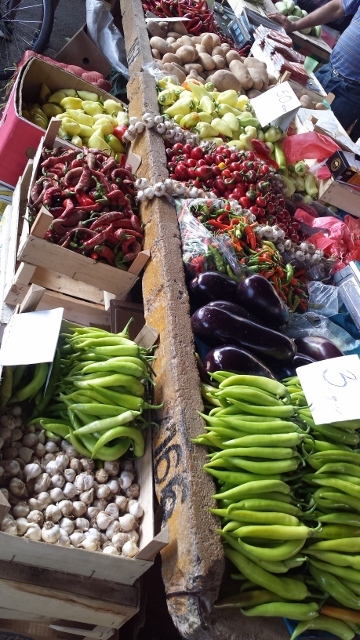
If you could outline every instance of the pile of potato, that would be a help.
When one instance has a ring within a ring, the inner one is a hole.
[[[152,54],[155,59],[160,70],[177,78],[180,84],[187,80],[191,81],[195,79],[201,83],[212,82],[217,90],[221,92],[232,89],[251,98],[258,96],[276,83],[278,79],[268,74],[266,64],[254,58],[244,58],[227,43],[221,43],[219,36],[212,33],[208,33],[198,36],[188,35],[185,26],[181,21],[172,23],[151,21],[147,25],[150,36],[150,43]]]

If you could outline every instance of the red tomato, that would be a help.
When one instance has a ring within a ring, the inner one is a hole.
[[[256,205],[260,207],[265,207],[267,203],[267,199],[263,196],[262,197],[261,195],[256,198]]]
[[[188,176],[190,180],[195,180],[197,176],[194,168],[190,167],[189,169],[188,167]]]
[[[204,154],[204,153],[201,147],[195,147],[191,149],[190,156],[196,160],[199,160],[203,158]]]
[[[183,145],[183,152],[187,157],[191,156],[191,153],[193,149],[191,145],[188,143]]]
[[[229,168],[232,172],[233,171],[239,172],[241,170],[240,167],[240,163],[238,162],[231,162],[230,166],[229,164]]]
[[[178,155],[177,154],[182,152],[183,151],[183,147],[184,145],[180,143],[175,143],[173,147],[173,151],[174,155]]]
[[[203,157],[204,161],[209,165],[212,165],[214,162],[214,156],[211,154],[205,154]]]
[[[126,125],[119,125],[114,128],[112,133],[121,141],[123,140],[123,137],[125,133],[128,129],[128,126]]]
[[[174,172],[177,178],[181,181],[186,181],[188,178],[188,170],[185,164],[185,163],[182,162],[176,165]]]
[[[221,171],[217,165],[212,165],[214,166],[211,166],[213,173],[214,176],[218,176],[221,175],[222,172]]]
[[[260,172],[261,176],[267,176],[269,173],[269,166],[265,164],[263,165],[261,165],[259,169],[259,174]]]
[[[203,166],[207,166],[207,164],[204,159],[200,159],[196,161],[196,166],[199,167]]]
[[[185,162],[186,166],[191,168],[196,167],[196,160],[192,158],[188,158]]]
[[[240,161],[239,160],[239,154],[235,152],[232,152],[230,156],[230,159],[232,163]]]
[[[196,176],[203,181],[205,181],[209,180],[209,178],[213,176],[213,173],[212,168],[204,164],[204,165],[196,167],[195,172]]]
[[[251,200],[247,197],[245,196],[240,198],[240,204],[241,204],[243,208],[248,208],[252,205]]]
[[[226,186],[222,178],[216,178],[213,183],[213,186],[218,192],[223,193],[226,191]]]

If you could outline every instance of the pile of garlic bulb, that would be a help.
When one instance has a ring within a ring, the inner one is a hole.
[[[36,541],[41,541],[66,547],[74,547],[91,551],[100,551],[106,554],[134,557],[138,551],[139,524],[144,512],[138,500],[141,487],[135,482],[133,462],[125,459],[118,462],[104,462],[103,468],[96,468],[95,462],[89,458],[83,457],[64,439],[49,440],[40,425],[31,425],[23,429],[21,407],[15,406],[7,413],[0,417],[0,489],[11,505],[11,509],[0,525],[3,532]]]

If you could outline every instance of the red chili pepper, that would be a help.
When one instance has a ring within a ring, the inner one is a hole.
[[[256,246],[256,237],[253,228],[249,226],[246,226],[244,230],[247,238],[248,243],[250,246],[250,248],[254,250]]]
[[[143,234],[140,233],[132,229],[120,228],[119,228],[114,232],[115,238],[116,236],[119,240],[125,233],[128,236],[132,236],[140,239],[143,240]]]
[[[79,205],[90,206],[94,204],[94,199],[92,198],[81,190],[76,188],[76,198]]]
[[[117,188],[117,189],[110,191],[106,196],[111,203],[114,204],[114,203],[120,205],[120,206],[128,203],[126,199],[125,198],[124,194],[121,190]]]
[[[94,230],[102,226],[112,224],[113,228],[115,227],[114,223],[119,221],[119,225],[127,221],[124,220],[124,215],[122,212],[118,212],[109,212],[105,213],[98,218],[91,224],[90,229]]]
[[[92,176],[93,176],[98,179],[98,180],[101,184],[106,189],[106,193],[110,193],[110,185],[109,181],[104,174],[100,171],[95,170],[91,170],[91,172]]]
[[[105,230],[100,233],[97,234],[92,238],[84,243],[83,248],[87,250],[92,248],[96,245],[100,245],[104,242],[105,242],[107,238],[112,232],[112,225],[109,225]]]
[[[132,246],[132,251],[131,251],[124,255],[123,261],[126,262],[132,262],[137,256],[140,253],[141,249],[141,245],[137,242],[135,242]]]
[[[60,217],[62,219],[68,218],[73,212],[74,210],[74,205],[73,201],[69,198],[68,198],[63,201],[63,205],[65,208],[63,212]]]
[[[53,207],[48,210],[55,219],[59,218],[64,211],[64,208],[62,207]]]
[[[254,139],[250,141],[252,142],[251,143],[255,152],[261,154],[266,157],[269,157],[271,152],[269,147],[263,142],[258,139]]]
[[[218,220],[211,219],[206,222],[206,224],[207,224],[216,228],[216,229],[223,230],[228,230],[230,226],[230,225],[219,222]]]
[[[69,151],[64,154],[60,156],[51,156],[41,163],[41,167],[46,169],[50,168],[59,163],[60,160],[63,163],[68,163],[75,159],[77,156],[79,152],[77,151]]]
[[[100,244],[101,245],[96,245],[94,248],[94,253],[95,251],[98,256],[98,257],[103,258],[112,266],[114,266],[115,260],[114,252],[108,247],[106,245]]]
[[[101,169],[101,172],[105,174],[107,172],[118,168],[118,164],[114,158],[113,157],[109,157],[104,164]],[[95,167],[90,167],[93,168]]]
[[[68,171],[64,178],[63,183],[66,186],[73,187],[78,183],[83,172],[83,171],[82,167],[78,167]]]
[[[144,231],[140,223],[138,216],[134,213],[132,212],[130,216],[130,220],[132,225],[132,228],[136,231],[137,231],[143,235],[144,233]]]
[[[51,205],[52,201],[55,196],[59,197],[61,193],[61,189],[58,187],[50,187],[45,191],[42,202],[43,206],[47,205]]]

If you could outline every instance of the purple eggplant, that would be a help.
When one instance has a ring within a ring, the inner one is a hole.
[[[293,340],[278,332],[218,308],[206,305],[196,311],[191,317],[191,321],[194,334],[210,346],[219,346],[231,343],[241,347],[262,358],[271,358],[275,360],[286,361],[292,360],[296,352],[295,344]]]
[[[204,360],[203,364],[206,372],[224,371],[233,372],[239,374],[244,374],[262,376],[274,379],[276,378],[269,368],[257,358],[249,352],[235,345],[226,345],[210,350]]]
[[[345,354],[337,347],[335,343],[328,339],[321,336],[307,336],[307,337],[295,339],[298,351],[307,356],[317,361],[339,357]]]
[[[228,276],[218,272],[209,271],[200,274],[191,280],[189,287],[193,295],[202,305],[213,300],[226,300],[235,302],[237,285],[238,283]]]
[[[227,301],[220,299],[222,300],[217,300],[209,302],[206,306],[218,308],[233,314],[234,315],[241,317],[256,323],[262,324],[262,322],[247,310],[242,307],[234,302]]]
[[[254,274],[241,281],[238,285],[236,293],[236,301],[242,306],[258,317],[268,326],[278,329],[289,321],[289,312],[287,306],[276,292],[274,287],[267,279],[262,276]]]
[[[287,363],[275,363],[273,366],[274,372],[278,380],[281,380],[288,377],[296,376],[296,368],[312,363],[316,361],[312,358],[304,354],[297,352],[293,359],[293,360]]]

